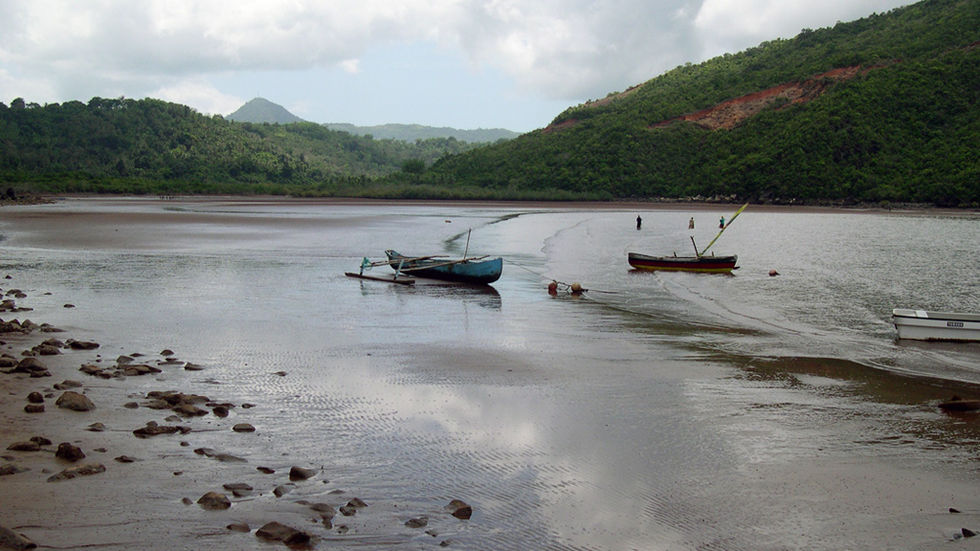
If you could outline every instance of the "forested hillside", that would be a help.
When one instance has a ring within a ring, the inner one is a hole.
[[[266,193],[302,195],[357,195],[367,181],[398,171],[418,172],[441,156],[476,147],[450,138],[423,140],[412,143],[390,140],[377,140],[328,129],[315,123],[271,124],[240,123],[199,114],[187,106],[150,99],[139,100],[94,98],[86,104],[76,101],[41,106],[16,99],[8,106],[0,102],[0,181],[19,191],[137,193]]]
[[[978,206],[980,194],[980,0],[929,0],[908,7],[819,30],[804,30],[793,39],[768,42],[744,52],[678,68],[624,92],[568,109],[548,127],[500,145],[444,159],[423,174],[397,175],[400,182],[411,182],[428,193],[449,189],[457,196],[596,198],[705,198],[782,203],[920,202],[949,206]],[[690,116],[727,102],[736,108],[755,107],[756,112],[727,126]],[[810,94],[777,93],[792,84],[803,90],[809,82]]]

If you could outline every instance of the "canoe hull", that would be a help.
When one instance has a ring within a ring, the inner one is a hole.
[[[502,257],[483,260],[449,261],[432,259],[405,261],[402,266],[408,275],[446,281],[485,285],[495,282],[500,278],[502,271]],[[402,258],[410,258],[389,249],[386,254],[393,269],[397,270],[399,262]]]
[[[980,314],[972,313],[940,312],[897,308],[893,312],[893,322],[897,330],[899,339],[938,341],[980,342]]]
[[[635,269],[647,271],[677,271],[711,273],[729,273],[736,268],[737,255],[723,256],[653,256],[630,252],[628,256],[628,263]]]

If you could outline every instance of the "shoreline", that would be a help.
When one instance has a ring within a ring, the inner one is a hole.
[[[665,210],[726,211],[737,209],[745,202],[729,202],[669,200],[663,201],[622,200],[598,201],[492,200],[480,199],[467,200],[453,199],[382,199],[347,197],[303,197],[268,195],[259,196],[239,195],[175,195],[171,196],[95,194],[40,194],[34,202],[14,202],[0,203],[0,208],[7,206],[24,206],[55,203],[64,199],[87,200],[116,200],[182,202],[261,204],[280,204],[389,206],[393,205],[494,207],[533,208],[616,210]],[[780,205],[757,203],[749,203],[749,209],[762,212],[793,213],[841,213],[910,214],[964,216],[980,216],[980,209],[946,208],[921,205],[897,205],[890,207],[863,205],[848,206],[832,205]]]

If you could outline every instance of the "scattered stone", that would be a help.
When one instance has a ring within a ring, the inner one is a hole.
[[[311,509],[321,514],[322,519],[332,519],[336,514],[336,509],[329,504],[325,503],[315,503],[310,505]]]
[[[179,432],[184,432],[186,427],[175,426],[159,425],[151,421],[144,427],[133,431],[134,435],[140,438],[144,438],[164,434],[173,434]],[[190,431],[187,428],[186,432]]]
[[[304,468],[296,466],[293,466],[290,470],[289,477],[291,481],[306,480],[316,475],[316,471],[311,469]]]
[[[214,459],[215,459],[221,462],[239,462],[244,463],[248,461],[243,458],[226,453],[221,453],[214,455]]]
[[[186,417],[203,416],[208,414],[209,412],[192,404],[182,403],[173,407],[172,410],[181,415]]]
[[[226,526],[227,529],[232,531],[246,533],[250,532],[250,528],[248,524],[242,523],[233,523]]]
[[[136,402],[128,402],[123,405],[124,408],[131,409],[138,409],[140,405]]]
[[[89,341],[77,341],[69,339],[67,344],[71,349],[76,350],[90,350],[98,348],[101,346],[97,343]]]
[[[188,362],[184,365],[184,369],[190,371],[203,371],[204,367],[197,364],[194,364],[190,362]]]
[[[285,371],[277,371],[272,374],[282,377],[285,377],[287,374],[287,372]]]
[[[7,463],[9,464],[0,465],[0,476],[3,476],[21,473],[21,472],[25,472],[30,469],[20,467],[11,463]],[[3,549],[2,545],[0,545],[0,549]]]
[[[67,390],[71,388],[78,388],[84,385],[80,382],[72,380],[66,380],[52,386],[57,390]]]
[[[425,527],[428,523],[428,518],[424,517],[412,518],[405,522],[405,526],[412,528],[421,528]]]
[[[447,506],[453,516],[457,518],[465,520],[470,518],[472,514],[472,507],[461,500],[453,499]]]
[[[6,450],[13,451],[22,451],[26,452],[39,451],[41,448],[37,442],[33,441],[23,441],[21,442],[16,442],[8,446]]]
[[[222,405],[218,405],[220,406],[216,406],[212,409],[212,413],[218,417],[223,418],[229,416],[229,407]]]
[[[44,404],[26,404],[23,410],[27,413],[42,413],[46,410]]]
[[[102,422],[97,422],[89,425],[86,430],[93,432],[105,432],[105,426]]]
[[[48,356],[57,355],[61,354],[61,350],[58,348],[50,345],[44,344],[39,344],[32,349],[37,355],[44,356]]]
[[[0,526],[0,549],[8,549],[17,551],[30,549],[34,549],[38,546],[24,535],[17,533],[3,526]]]
[[[130,456],[125,455],[121,455],[113,459],[116,461],[120,463],[132,463],[138,461],[138,459]]]
[[[289,485],[283,484],[285,485],[279,485],[274,488],[273,492],[276,497],[281,497],[286,494],[293,490],[293,485]]]
[[[48,482],[53,482],[71,479],[81,476],[87,476],[101,473],[106,471],[105,466],[100,464],[84,464],[79,466],[69,468],[64,470],[59,473],[52,476],[47,479]]]
[[[222,485],[224,489],[230,491],[236,497],[242,497],[248,495],[253,491],[253,487],[248,484],[244,483],[230,483]]]
[[[72,391],[66,391],[56,400],[56,405],[59,407],[76,411],[88,411],[96,408],[95,406],[89,398],[82,394]]]
[[[185,505],[192,505],[193,503],[193,501],[189,498],[185,497],[180,501]]]
[[[339,510],[342,515],[347,516],[352,516],[356,514],[357,510],[356,508],[349,505],[340,506]]]
[[[287,545],[300,545],[308,543],[311,537],[306,533],[280,523],[273,521],[262,526],[256,533],[257,537],[274,541],[279,541]]]
[[[38,404],[44,402],[44,397],[40,392],[34,391],[27,396],[27,400],[31,403]]]
[[[77,461],[86,457],[82,450],[78,447],[68,442],[63,442],[58,445],[55,455],[57,458],[72,462]]]
[[[961,532],[964,538],[969,538],[973,537],[977,535],[973,530],[966,528],[961,528]]]
[[[233,431],[242,433],[245,432],[253,432],[256,430],[255,427],[250,424],[246,423],[240,423],[235,425],[234,425],[232,429]]]
[[[347,505],[357,508],[362,508],[367,507],[367,504],[359,498],[355,497],[349,501]]]
[[[40,446],[45,446],[53,444],[51,440],[42,436],[35,436],[30,438],[30,441],[37,443]]]
[[[29,356],[22,359],[17,365],[14,370],[16,372],[29,373],[32,377],[37,376],[50,376],[47,366],[37,358]]]
[[[74,308],[75,308],[75,305],[70,303],[66,303],[63,307],[67,309]]]
[[[263,473],[266,474],[274,474],[275,470],[271,468],[262,466],[257,467],[258,471]]]
[[[203,495],[197,502],[201,507],[207,510],[221,510],[231,508],[231,503],[227,496],[219,492],[215,492],[211,491]]]

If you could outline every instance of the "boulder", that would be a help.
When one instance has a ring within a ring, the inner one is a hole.
[[[15,442],[11,444],[7,447],[7,450],[12,451],[24,451],[29,452],[34,451],[38,451],[42,448],[39,443],[35,441],[22,441],[20,442]]]
[[[461,500],[453,499],[447,506],[447,508],[454,517],[465,520],[470,518],[472,514],[472,507]]]
[[[71,339],[66,343],[71,349],[76,350],[90,350],[98,348],[101,346],[97,343],[89,341],[76,341]]]
[[[247,423],[240,423],[233,426],[232,430],[236,432],[253,432],[256,430],[255,427]]]
[[[95,409],[95,405],[89,398],[82,394],[72,391],[66,391],[56,400],[56,405],[61,408],[77,411],[88,411]]]
[[[11,463],[7,463],[9,464],[0,465],[0,476],[3,476],[21,473],[21,472],[25,472],[30,469],[20,467]],[[3,549],[2,545],[0,545],[0,549]]]
[[[242,497],[248,495],[253,491],[253,487],[248,484],[244,483],[230,483],[222,485],[224,489],[231,492],[236,497]]]
[[[228,497],[224,494],[212,491],[205,494],[196,501],[203,508],[207,510],[223,510],[231,507],[231,503]]]
[[[0,549],[8,549],[18,551],[23,550],[34,549],[38,546],[25,536],[3,526],[0,526]]]
[[[106,471],[105,466],[100,464],[84,464],[79,466],[69,468],[64,470],[59,473],[52,476],[47,479],[48,482],[54,482],[72,479],[81,476],[87,476],[101,473]]]
[[[61,442],[58,446],[55,456],[58,458],[71,462],[75,462],[86,457],[80,448],[68,442]]]
[[[296,466],[293,466],[290,470],[289,477],[291,481],[305,480],[310,478],[316,475],[316,471],[311,469],[304,468]]]
[[[42,413],[46,410],[44,404],[26,404],[23,410],[27,413]]]
[[[24,357],[17,365],[15,371],[25,373],[44,372],[48,370],[46,365],[35,357]]]
[[[405,526],[412,528],[422,528],[426,526],[428,522],[428,518],[424,517],[412,518],[405,522]]]
[[[44,397],[40,392],[34,391],[27,396],[27,400],[31,403],[35,404],[39,404],[44,402]]]
[[[309,534],[283,524],[273,521],[264,525],[256,531],[256,536],[264,539],[281,542],[287,545],[302,545],[308,543],[312,537]]]
[[[137,438],[144,438],[166,434],[174,434],[178,432],[182,432],[182,427],[178,426],[173,426],[159,425],[151,421],[144,427],[134,430],[133,433]]]

